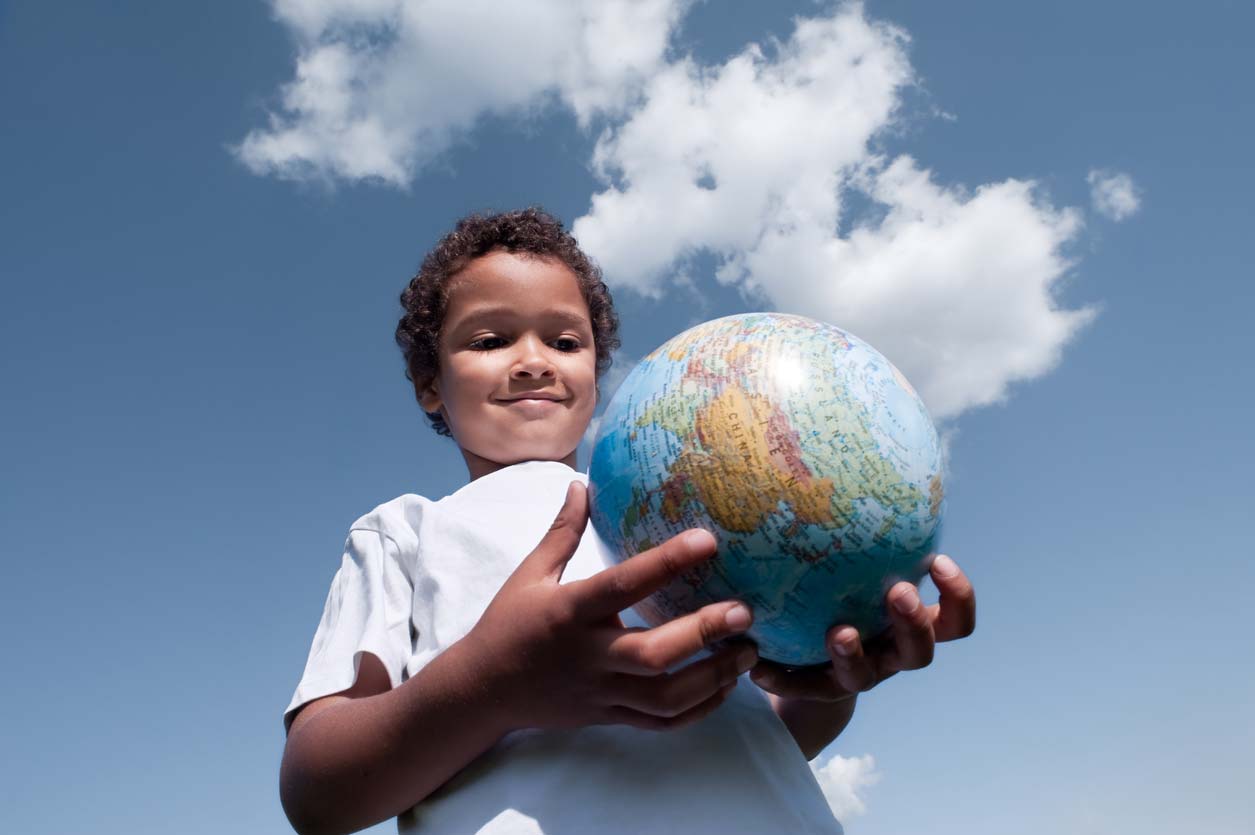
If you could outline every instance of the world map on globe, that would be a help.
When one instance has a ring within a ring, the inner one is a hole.
[[[590,518],[612,561],[626,559],[694,526],[712,531],[720,544],[716,556],[635,606],[642,618],[656,625],[715,602],[736,598],[752,606],[755,621],[749,633],[764,658],[793,666],[826,663],[825,634],[833,624],[853,624],[866,640],[889,625],[882,598],[890,586],[902,580],[918,583],[928,570],[943,510],[942,459],[938,434],[919,396],[892,363],[865,342],[836,326],[786,314],[754,313],[721,318],[684,331],[642,359],[623,381],[605,410],[595,438],[589,472]]]

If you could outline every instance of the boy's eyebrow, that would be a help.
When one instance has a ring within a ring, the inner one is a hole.
[[[506,306],[489,306],[473,308],[456,323],[456,327],[462,327],[477,320],[487,318],[503,318],[507,319],[520,318],[521,314],[514,308]],[[585,326],[590,324],[588,317],[573,311],[557,309],[544,312],[544,317],[567,325],[578,326]]]

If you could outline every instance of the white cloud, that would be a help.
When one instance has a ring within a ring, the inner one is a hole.
[[[1036,195],[1031,184],[1014,180],[983,186],[970,195],[939,186],[909,158],[901,157],[870,175],[869,195],[888,210],[883,219],[838,237],[815,225],[765,230],[759,243],[730,258],[730,266],[781,309],[836,323],[870,342],[889,357],[914,384],[935,417],[950,418],[968,409],[1002,400],[1011,382],[1039,377],[1057,365],[1063,345],[1094,315],[1094,310],[1060,310],[1052,300],[1052,288],[1070,265],[1060,251],[1081,227],[1077,212],[1053,209]]]
[[[1064,347],[1095,314],[1094,308],[1066,309],[1056,295],[1071,266],[1067,251],[1083,227],[1078,210],[1054,206],[1034,182],[1011,179],[966,188],[944,184],[911,156],[886,154],[881,142],[899,126],[904,94],[916,84],[905,31],[867,18],[861,4],[844,4],[799,21],[788,40],[748,48],[717,66],[668,56],[668,46],[691,0],[546,0],[517,5],[464,0],[274,0],[274,12],[299,44],[295,75],[268,127],[250,132],[236,152],[254,171],[292,178],[375,180],[406,188],[424,164],[447,148],[485,113],[524,114],[559,105],[600,131],[591,162],[603,184],[572,229],[614,286],[657,298],[681,288],[693,293],[692,255],[714,254],[719,282],[738,287],[753,304],[831,321],[870,341],[902,369],[940,420],[1005,399],[1012,384],[1041,376],[1057,365]],[[1123,217],[1136,208],[1136,192],[1127,176],[1092,172],[1097,207]]]
[[[826,798],[836,817],[843,822],[853,816],[865,814],[867,809],[860,792],[880,782],[881,776],[875,769],[874,758],[870,754],[860,757],[847,758],[836,754],[823,765],[819,765],[817,760],[811,762],[811,768]]]
[[[253,172],[297,179],[375,180],[405,188],[423,165],[438,155],[486,113],[522,113],[543,107],[553,99],[563,102],[585,124],[597,114],[616,114],[629,105],[643,82],[662,64],[667,43],[689,0],[539,0],[516,4],[471,0],[273,0],[274,16],[296,37],[298,48],[294,79],[282,88],[280,112],[270,114],[268,127],[250,132],[234,151]]]
[[[644,105],[597,143],[593,165],[611,184],[593,197],[591,211],[574,225],[576,237],[597,256],[609,277],[646,294],[661,293],[675,260],[702,248],[730,255],[750,251],[767,231],[793,227],[836,226],[839,186],[867,157],[867,144],[875,132],[886,125],[898,102],[898,91],[913,78],[903,50],[905,35],[890,26],[867,24],[857,6],[828,18],[800,21],[793,37],[781,46],[776,60],[769,60],[759,46],[752,46],[717,69],[686,61],[674,63],[654,77],[646,89]]]
[[[1089,172],[1087,180],[1091,188],[1091,198],[1094,208],[1098,213],[1115,221],[1121,221],[1133,215],[1140,209],[1141,201],[1140,191],[1128,174],[1095,169]]]
[[[1053,291],[1070,266],[1063,250],[1082,228],[1077,211],[1053,208],[1031,182],[1009,180],[968,191],[942,186],[910,157],[885,158],[874,153],[874,142],[893,125],[904,89],[914,82],[903,31],[865,19],[861,6],[850,4],[825,17],[799,21],[795,33],[770,56],[754,46],[714,69],[683,60],[664,69],[646,86],[641,107],[599,139],[593,162],[607,183],[573,230],[615,283],[654,297],[667,291],[689,255],[712,251],[721,263],[716,277],[779,309],[839,324],[878,347],[913,381],[936,418],[946,418],[1004,398],[1011,383],[1040,376],[1056,366],[1063,347],[1095,312],[1059,309]],[[846,205],[856,195],[873,204],[878,216],[851,217]]]

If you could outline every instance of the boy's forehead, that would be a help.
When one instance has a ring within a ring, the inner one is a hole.
[[[561,260],[536,256],[521,256],[503,252],[494,252],[476,259],[452,278],[448,290],[448,305],[446,309],[446,325],[455,325],[474,320],[517,320],[525,318],[542,318],[551,322],[576,325],[589,323],[588,307],[575,274]]]

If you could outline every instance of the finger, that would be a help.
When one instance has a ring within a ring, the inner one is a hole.
[[[614,681],[614,698],[617,705],[648,714],[668,718],[678,716],[706,701],[725,687],[735,682],[739,676],[754,667],[758,660],[756,649],[752,644],[744,643],[737,646],[731,646],[691,664],[673,673],[647,677],[631,675],[620,675]]]
[[[748,607],[738,601],[724,601],[710,605],[651,629],[621,630],[608,630],[606,650],[609,668],[616,672],[639,675],[655,675],[665,672],[675,665],[719,641],[742,634],[752,624],[752,616]]]
[[[892,587],[886,596],[891,617],[893,642],[878,660],[877,672],[882,674],[896,671],[919,669],[931,663],[935,649],[935,640],[930,612],[921,600],[917,589],[910,582],[899,582]]]
[[[785,698],[795,698],[816,701],[832,702],[847,698],[852,694],[839,686],[832,676],[831,668],[826,665],[796,669],[789,669],[781,665],[770,662],[760,662],[751,672],[751,680],[763,690]]]
[[[839,626],[829,631],[827,645],[832,665],[832,674],[839,686],[844,690],[851,693],[859,693],[870,689],[878,684],[881,679],[859,636],[858,630],[851,626]]]
[[[573,481],[569,484],[563,505],[546,534],[515,571],[515,575],[534,581],[548,580],[558,582],[567,564],[577,548],[587,523],[588,511],[586,487],[580,482]]]
[[[620,706],[613,707],[608,710],[606,724],[623,724],[647,730],[655,730],[659,731],[670,730],[692,724],[706,717],[720,706],[727,698],[736,686],[734,681],[703,702],[685,712],[673,717],[662,717]]]
[[[606,569],[586,579],[566,586],[567,592],[573,595],[578,615],[587,619],[599,619],[622,611],[665,585],[686,571],[709,559],[715,553],[716,543],[713,534],[701,529],[691,529],[673,537],[660,545],[636,555],[615,566]]]
[[[938,555],[934,561],[930,570],[933,581],[940,594],[940,602],[936,607],[933,628],[937,641],[950,641],[970,636],[974,630],[976,618],[976,603],[972,584],[954,561],[946,555]]]

